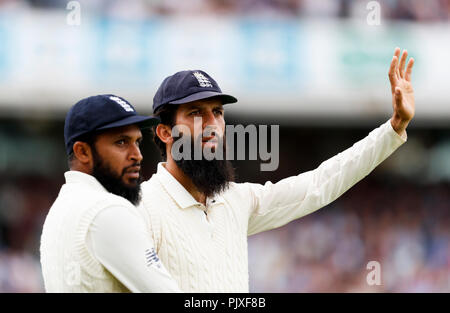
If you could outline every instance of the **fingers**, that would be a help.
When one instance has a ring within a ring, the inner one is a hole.
[[[405,75],[405,79],[408,81],[411,81],[412,70],[414,63],[414,59],[412,58],[410,58],[409,62],[408,62]]]
[[[399,78],[397,72],[398,57],[394,55],[393,59],[392,59],[389,71],[389,78],[391,86],[391,90],[393,94],[394,92],[395,87],[398,85],[398,80]]]
[[[396,74],[398,80],[400,77],[398,69],[398,63],[400,59],[400,57],[401,49],[398,47],[396,47],[394,53],[394,55],[396,58],[397,59],[396,64],[394,71]]]
[[[404,71],[406,60],[408,55],[407,50],[404,50],[401,57],[399,69],[399,74],[401,78],[404,78]]]
[[[405,65],[408,55],[407,50],[404,50],[400,57],[401,50],[399,47],[395,47],[394,54],[389,71],[389,77],[391,85],[392,93],[394,93],[394,88],[398,85],[399,81],[403,78],[408,81],[411,81],[412,68],[415,60],[411,57],[406,66],[406,72],[405,69]]]
[[[395,55],[398,59],[400,57],[400,53],[401,49],[398,47],[396,47],[394,51],[394,57]]]

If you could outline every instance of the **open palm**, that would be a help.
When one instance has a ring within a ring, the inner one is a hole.
[[[415,106],[414,93],[411,81],[412,70],[414,62],[414,58],[410,58],[405,70],[405,65],[408,54],[405,49],[403,52],[399,63],[400,52],[400,48],[396,48],[391,63],[389,71],[389,78],[391,86],[393,110],[394,110],[394,118],[398,119],[407,124],[413,118],[415,111]]]

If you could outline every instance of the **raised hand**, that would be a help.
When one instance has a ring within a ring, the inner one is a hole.
[[[391,86],[393,111],[393,115],[391,119],[391,125],[397,133],[401,135],[405,133],[406,128],[413,117],[415,112],[415,108],[414,93],[411,81],[412,70],[414,62],[414,58],[410,58],[405,69],[405,65],[408,54],[406,50],[404,50],[401,56],[400,62],[399,64],[400,48],[396,47],[389,71],[389,78]]]

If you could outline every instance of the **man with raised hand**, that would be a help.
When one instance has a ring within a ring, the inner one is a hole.
[[[165,162],[159,163],[156,174],[142,185],[143,198],[140,206],[158,256],[182,290],[188,292],[249,292],[247,236],[275,228],[313,212],[335,200],[369,173],[407,140],[406,128],[413,117],[415,110],[413,89],[411,83],[413,59],[405,66],[408,52],[404,51],[399,63],[400,49],[396,48],[389,71],[392,96],[393,113],[390,119],[349,148],[326,161],[314,170],[284,179],[274,184],[269,181],[263,185],[251,183],[235,183],[233,169],[228,160],[217,158],[211,160],[203,156],[199,159],[193,158],[194,151],[200,144],[202,152],[228,148],[223,146],[225,133],[224,104],[238,101],[234,97],[223,93],[214,79],[202,71],[182,71],[166,78],[159,87],[153,102],[154,114],[161,118],[161,122],[155,129],[155,142],[160,149]],[[177,137],[185,138],[189,134],[188,140],[192,145],[191,153],[184,157],[185,151],[178,150]],[[191,134],[201,134],[198,138]]]

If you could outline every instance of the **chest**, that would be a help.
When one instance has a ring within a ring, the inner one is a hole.
[[[207,290],[223,291],[237,285],[245,287],[248,279],[247,242],[247,220],[244,214],[239,214],[223,204],[219,204],[208,208],[207,215],[200,207],[193,207],[184,209],[169,207],[161,220],[161,233],[160,244],[158,253],[162,261],[171,273],[183,287],[184,290],[190,290],[201,291],[198,286]]]
[[[172,207],[168,208],[161,221],[161,248],[172,249],[181,249],[185,250],[191,254],[198,254],[203,255],[210,261],[219,260],[227,255],[231,255],[244,247],[247,241],[247,227],[245,217],[241,214],[232,211],[232,209],[222,204],[219,204],[206,209],[199,207],[192,207],[183,209]]]

